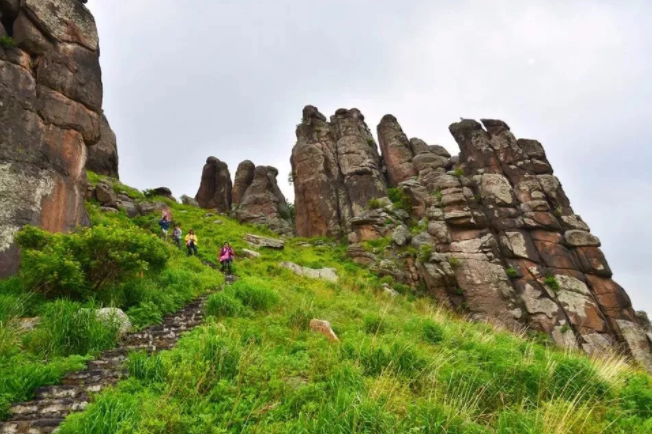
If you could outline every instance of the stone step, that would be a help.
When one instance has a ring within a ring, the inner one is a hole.
[[[69,413],[83,410],[88,403],[91,394],[100,392],[103,388],[116,383],[128,375],[126,364],[130,351],[144,351],[151,354],[174,347],[180,338],[186,333],[202,323],[204,316],[204,307],[208,294],[196,299],[180,310],[164,318],[162,324],[151,326],[140,331],[127,334],[118,348],[105,351],[97,359],[88,362],[86,370],[67,374],[58,385],[42,387],[35,390],[35,400],[11,406],[12,416],[10,420],[0,424],[0,434],[47,434],[55,432],[60,424]]]
[[[54,432],[63,421],[65,417],[50,417],[46,418],[31,420],[15,420],[4,423],[0,423],[0,434],[49,434]]]
[[[75,398],[93,393],[97,393],[101,391],[103,387],[100,383],[95,385],[62,385],[50,386],[38,388],[35,392],[35,400],[61,399],[62,398]]]
[[[46,399],[17,404],[11,407],[12,416],[11,420],[34,420],[38,419],[64,417],[73,411],[79,411],[84,409],[88,404],[88,396],[82,393],[79,397],[71,398]]]

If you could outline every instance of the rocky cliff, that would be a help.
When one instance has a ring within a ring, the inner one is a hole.
[[[99,42],[94,17],[78,0],[1,0],[0,5],[0,85],[0,219],[0,277],[17,271],[19,254],[13,235],[25,224],[37,225],[51,231],[67,231],[87,221],[83,203],[86,162],[89,148],[112,135],[108,126],[102,127],[102,103],[103,93],[99,60]]]
[[[315,107],[309,106],[304,109],[291,159],[296,197],[296,231],[299,236],[347,236],[350,243],[349,252],[354,261],[370,266],[381,276],[390,275],[396,282],[421,288],[445,306],[464,312],[474,319],[494,322],[514,330],[528,328],[548,333],[559,346],[580,348],[589,353],[610,349],[624,349],[648,369],[652,369],[651,336],[646,334],[644,321],[638,320],[626,293],[612,278],[612,272],[600,248],[600,242],[580,216],[576,215],[539,142],[515,137],[506,123],[498,120],[464,120],[449,127],[460,148],[460,155],[453,157],[443,148],[406,135],[393,115],[384,116],[377,128],[382,158],[359,111],[340,109],[328,123]],[[391,236],[391,246],[381,251],[365,248],[364,241]],[[386,183],[393,203],[389,204]]]

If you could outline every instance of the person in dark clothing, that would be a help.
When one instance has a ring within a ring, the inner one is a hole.
[[[176,224],[172,233],[172,238],[175,243],[180,250],[181,248],[181,240],[182,232],[180,228],[179,224]]]
[[[219,261],[222,267],[222,272],[227,272],[229,276],[231,273],[231,264],[235,256],[235,254],[233,250],[228,242],[225,242],[219,253]]]
[[[166,241],[168,237],[168,233],[170,226],[171,222],[166,218],[168,217],[163,217],[159,222],[159,224],[162,230],[162,238]]]

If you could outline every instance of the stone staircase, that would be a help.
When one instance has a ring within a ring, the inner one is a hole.
[[[151,354],[174,347],[183,334],[201,324],[204,316],[204,304],[209,294],[196,299],[177,312],[165,317],[162,324],[152,326],[137,332],[127,334],[118,347],[104,352],[95,360],[89,361],[85,370],[67,374],[58,385],[42,387],[36,390],[34,400],[13,405],[11,409],[12,417],[7,421],[0,424],[0,434],[42,434],[53,433],[70,413],[84,410],[89,403],[91,395],[99,392],[103,389],[116,383],[128,375],[125,361],[131,351],[144,351]],[[226,282],[227,286],[236,280],[235,276],[227,276]]]

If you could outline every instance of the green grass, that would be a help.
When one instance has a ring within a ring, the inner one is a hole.
[[[510,334],[483,323],[472,323],[435,305],[431,299],[405,295],[392,298],[382,294],[380,279],[346,259],[346,246],[324,240],[324,245],[302,246],[305,240],[291,239],[283,251],[261,250],[262,258],[237,260],[239,282],[208,298],[206,323],[181,339],[175,349],[151,357],[133,353],[127,364],[132,377],[97,396],[85,412],[70,416],[60,430],[61,434],[78,433],[401,433],[598,434],[649,433],[652,428],[652,380],[617,356],[587,357],[579,353],[561,351],[521,335]],[[202,210],[173,204],[175,218],[182,222],[184,233],[192,226],[199,236],[200,259],[214,261],[219,246],[227,240],[238,250],[246,247],[241,238],[246,232],[265,233],[222,217],[224,225],[214,225]],[[287,260],[306,266],[326,266],[336,268],[340,280],[337,284],[299,277],[277,264]],[[166,289],[203,272],[197,258],[172,257],[169,267],[175,272],[160,281]],[[94,216],[99,225],[114,219],[122,224],[134,224],[146,231],[156,229],[156,215],[128,221],[123,215]],[[332,343],[308,327],[312,318],[329,321],[341,342]],[[141,310],[143,317],[166,299],[156,299],[148,285],[132,284],[134,289],[149,294],[151,307]],[[16,297],[16,283],[8,282],[6,293]],[[27,300],[23,309],[27,311],[39,303]]]

